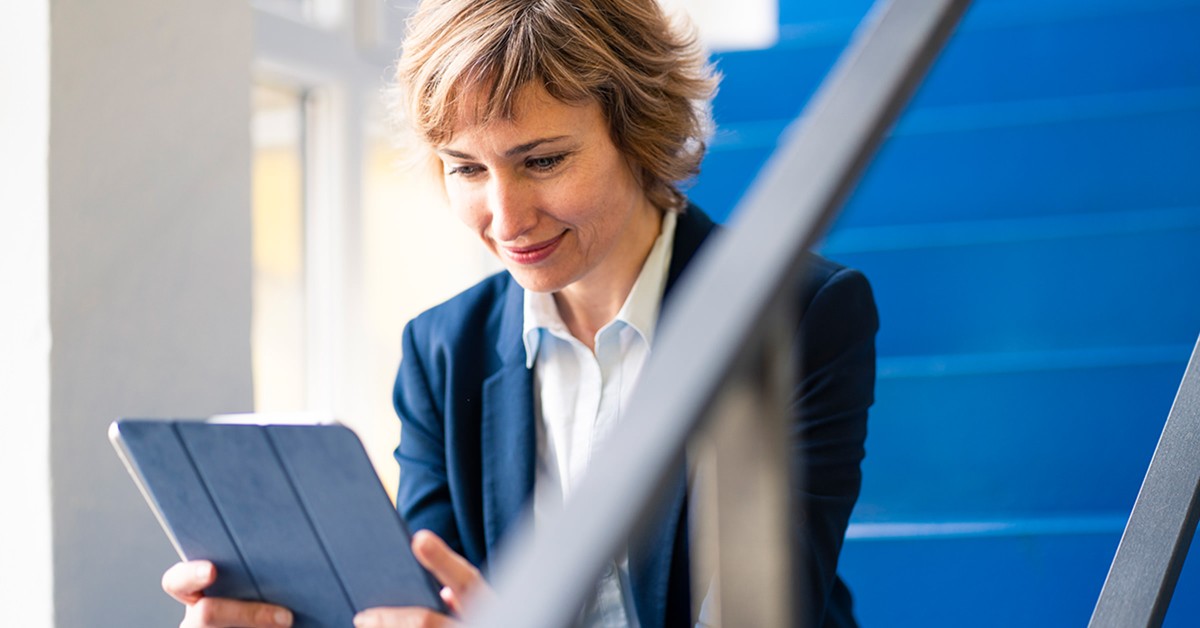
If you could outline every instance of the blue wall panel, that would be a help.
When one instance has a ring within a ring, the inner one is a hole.
[[[877,345],[882,355],[972,353],[1192,344],[1200,330],[1197,271],[1200,267],[1200,223],[1187,229],[980,245],[919,248],[874,252],[834,252],[831,257],[864,271],[873,284],[882,319]]]
[[[897,134],[884,146],[848,205],[842,227],[913,222],[1015,217],[1188,206],[1200,207],[1200,98],[1186,108],[1162,111],[1132,111],[1130,115],[1058,120],[1046,124],[1002,125],[951,132],[905,133],[903,120]],[[1176,105],[1163,103],[1163,109]]]
[[[989,20],[987,12],[971,12],[936,64],[912,102],[913,109],[999,102],[1037,101],[1140,91],[1176,90],[1200,86],[1200,45],[1196,44],[1195,24],[1200,21],[1200,6],[1182,6],[1160,11],[1093,15],[1070,21]],[[834,38],[790,40],[775,48],[761,51],[725,52],[713,58],[725,77],[714,104],[714,115],[721,126],[749,120],[784,120],[796,116],[829,69],[849,37],[849,32]],[[1143,42],[1148,45],[1120,46],[1113,42]]]
[[[1014,532],[884,539],[850,539],[845,546],[839,568],[854,593],[858,618],[865,628],[1013,628],[1058,628],[1087,625],[1120,537],[1119,530],[1072,533],[1038,530],[1021,531],[1028,525],[1018,521]],[[1200,616],[1200,560],[1187,561],[1163,626],[1170,628],[1195,627]]]
[[[871,414],[863,492],[854,519],[859,522],[1003,519],[1093,513],[1127,512],[1132,506],[1174,396],[1188,353],[1183,347],[1181,359],[1159,363],[1095,365],[1085,363],[1072,368],[1022,369],[1016,364],[1014,370],[941,375],[888,373],[888,360],[883,361],[875,406]]]
[[[1200,6],[1184,6],[1161,11],[1090,15],[1079,19],[1031,22],[986,20],[986,12],[972,12],[963,23],[960,36],[952,40],[913,100],[913,108],[994,102],[1056,99],[1098,94],[1167,90],[1200,86],[1200,47],[1196,44],[1195,25],[1200,19]],[[1133,46],[1114,45],[1118,42],[1139,42]]]
[[[862,625],[869,628],[989,628],[1057,628],[1086,625],[1119,538],[1118,532],[1105,534],[993,536],[978,537],[849,541],[844,549],[840,567],[856,598],[856,612]]]
[[[1112,104],[1111,109],[1132,111],[1133,116],[1102,112],[1090,118],[1072,119],[1047,107],[1015,107],[998,111],[979,108],[963,114],[957,129],[944,119],[908,115],[868,169],[861,184],[848,203],[837,229],[886,224],[954,221],[1171,207],[1200,207],[1200,92],[1174,97],[1130,99]],[[702,207],[719,217],[727,217],[775,147],[742,141],[714,146],[702,165],[702,175],[689,195]],[[941,130],[925,130],[941,123]],[[782,127],[766,134],[772,138]]]

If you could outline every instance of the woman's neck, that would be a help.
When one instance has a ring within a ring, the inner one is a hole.
[[[570,333],[594,352],[595,334],[616,317],[629,295],[661,231],[662,215],[660,210],[653,209],[653,218],[630,239],[629,243],[611,254],[618,263],[611,266],[612,271],[605,273],[593,273],[553,294],[559,314]]]

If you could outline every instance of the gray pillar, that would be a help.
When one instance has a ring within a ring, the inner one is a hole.
[[[107,423],[120,416],[195,416],[252,410],[250,358],[250,193],[249,96],[252,53],[251,10],[246,1],[188,2],[153,0],[50,0],[50,105],[48,182],[50,354],[50,460],[53,521],[54,622],[59,626],[165,626],[179,622],[181,610],[158,590],[161,571],[176,558],[166,539],[106,440]]]

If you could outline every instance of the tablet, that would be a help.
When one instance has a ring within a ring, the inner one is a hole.
[[[421,606],[445,612],[436,583],[412,556],[409,532],[386,494],[356,434],[342,425],[252,425],[180,420],[121,419],[110,425],[109,438],[182,559],[210,559],[217,568],[217,578],[205,595],[274,603],[292,609],[297,627],[350,626],[355,613],[375,606]]]

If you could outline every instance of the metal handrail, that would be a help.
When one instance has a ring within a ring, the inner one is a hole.
[[[1158,627],[1162,624],[1200,518],[1200,340],[1198,340],[1158,443],[1089,624],[1090,628]]]
[[[897,0],[878,4],[861,26],[856,37],[739,206],[736,226],[708,246],[676,288],[670,305],[664,312],[654,354],[646,363],[626,417],[596,456],[563,512],[534,533],[528,521],[516,529],[505,554],[492,560],[493,583],[497,594],[466,610],[466,620],[473,625],[501,628],[567,626],[602,570],[647,518],[672,472],[677,470],[688,441],[709,417],[709,407],[765,352],[788,352],[789,346],[771,346],[766,335],[776,326],[765,325],[788,307],[783,298],[791,279],[803,270],[804,252],[818,242],[968,5],[968,0]],[[778,408],[778,421],[785,421],[786,408]],[[778,364],[769,357],[759,363]],[[786,467],[775,471],[786,478]]]

